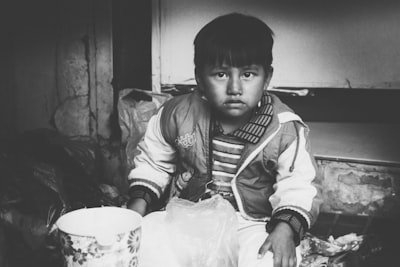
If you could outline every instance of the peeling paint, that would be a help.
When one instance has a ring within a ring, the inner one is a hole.
[[[57,109],[54,116],[55,125],[58,131],[68,136],[89,136],[89,117],[88,96],[74,96],[64,101]]]
[[[323,189],[324,189],[322,210],[326,212],[342,213],[362,215],[374,215],[379,216],[383,215],[400,216],[400,199],[397,193],[400,188],[396,186],[400,180],[400,167],[394,167],[356,163],[340,162],[324,160],[316,161],[323,176]]]
[[[374,175],[376,176],[368,175],[361,175],[360,178],[360,183],[365,184],[369,184],[381,187],[388,188],[392,187],[392,183],[390,178],[383,175],[382,176]]]
[[[338,176],[338,181],[348,185],[355,185],[360,183],[359,175],[358,177],[354,172],[349,172],[351,173],[346,173]]]

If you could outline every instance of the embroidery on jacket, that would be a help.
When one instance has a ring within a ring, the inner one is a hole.
[[[191,134],[187,133],[183,136],[179,136],[175,141],[179,147],[180,146],[181,146],[186,149],[193,146],[194,145],[196,141],[196,137],[194,132]]]

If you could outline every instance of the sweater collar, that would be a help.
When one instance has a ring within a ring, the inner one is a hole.
[[[258,143],[261,138],[265,132],[272,119],[273,112],[272,101],[271,97],[266,90],[264,93],[256,112],[247,123],[241,126],[241,127],[228,135],[239,138],[250,143],[254,144]],[[215,128],[219,133],[222,133],[221,127],[217,124]]]

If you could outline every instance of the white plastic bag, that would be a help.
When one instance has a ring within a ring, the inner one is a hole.
[[[160,93],[156,93],[145,90],[128,88],[120,91],[119,94],[119,98],[117,108],[118,108],[119,124],[121,131],[121,141],[123,145],[126,145],[125,151],[126,153],[127,169],[130,170],[134,167],[134,157],[138,154],[137,147],[138,144],[142,138],[147,128],[148,123],[150,119],[158,110],[162,104],[172,97],[171,95]],[[146,98],[151,99],[148,101],[140,98]]]
[[[166,208],[166,226],[172,242],[171,247],[175,254],[180,266],[191,267],[236,267],[238,260],[237,217],[234,209],[231,204],[220,196],[217,195],[212,198],[196,203],[190,201],[177,198],[171,199]]]

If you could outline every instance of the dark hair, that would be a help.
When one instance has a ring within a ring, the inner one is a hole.
[[[267,72],[272,63],[273,31],[264,22],[257,18],[251,16],[235,13],[230,13],[216,18],[204,26],[197,34],[194,41],[194,61],[196,72],[200,70],[207,65],[221,65],[224,63],[235,67],[253,64],[261,64]]]

